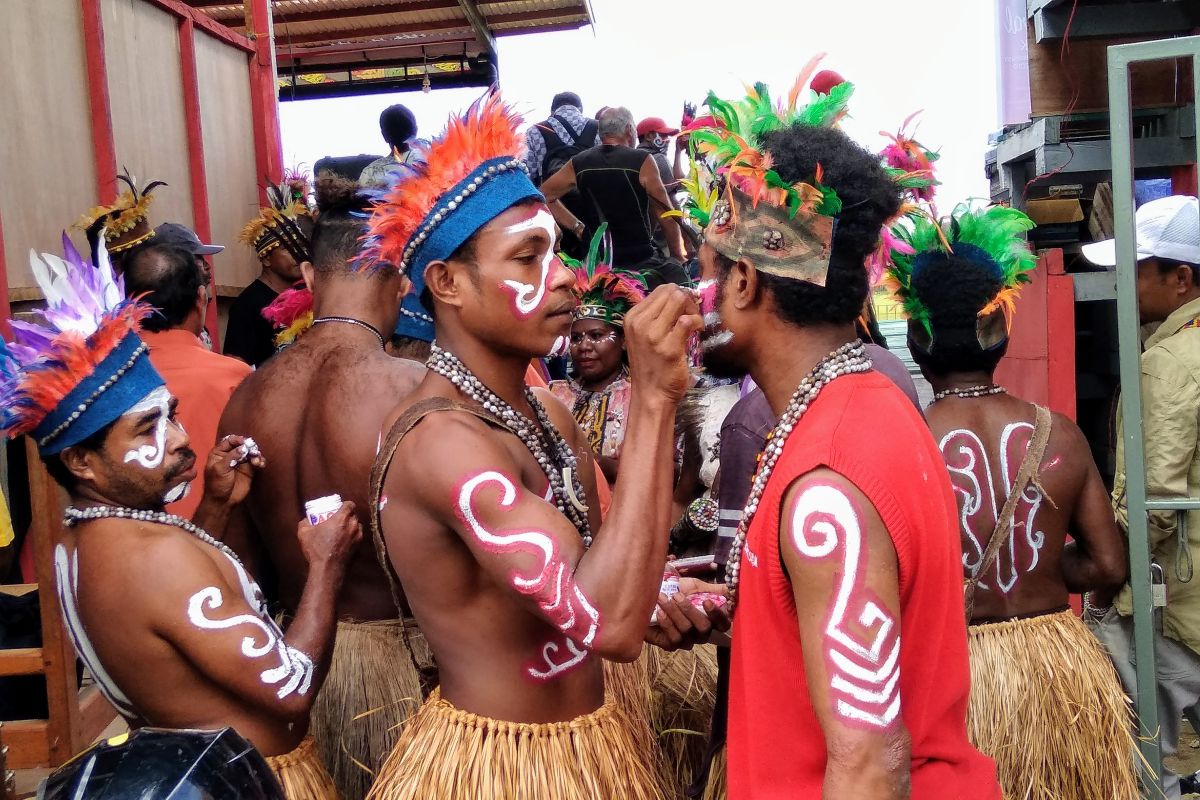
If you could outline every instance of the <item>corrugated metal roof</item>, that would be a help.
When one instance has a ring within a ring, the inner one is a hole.
[[[589,0],[337,0],[272,0],[273,30],[282,99],[414,88],[423,86],[488,85],[497,80],[493,37],[585,27],[593,22]],[[238,32],[247,32],[247,5],[229,0],[184,0],[216,20]]]

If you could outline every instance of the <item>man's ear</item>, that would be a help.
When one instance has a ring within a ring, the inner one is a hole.
[[[733,304],[735,308],[742,309],[750,308],[757,302],[758,294],[758,274],[755,268],[745,259],[739,259],[731,268],[724,290],[727,300]]]
[[[94,460],[99,456],[95,451],[75,446],[64,449],[58,456],[72,475],[79,481],[93,482],[95,478],[95,472],[93,468]]]
[[[300,263],[299,267],[305,284],[311,291],[314,285],[315,269],[312,263],[306,260]]]
[[[1188,264],[1181,263],[1177,265],[1174,276],[1175,280],[1175,287],[1178,294],[1184,295],[1196,288],[1196,271]]]
[[[431,262],[426,266],[424,275],[427,289],[435,300],[449,306],[461,308],[463,293],[468,282],[465,267],[462,263],[436,260]]]

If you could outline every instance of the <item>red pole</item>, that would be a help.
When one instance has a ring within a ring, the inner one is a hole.
[[[248,37],[255,43],[255,53],[250,60],[250,75],[256,158],[260,191],[260,203],[267,204],[264,181],[277,182],[283,178],[282,150],[279,123],[272,26],[269,0],[249,0],[250,9]]]
[[[195,48],[195,27],[191,17],[184,17],[179,23],[179,39],[185,120],[188,140],[188,163],[192,197],[194,229],[202,241],[211,243],[212,233],[204,157],[204,145]],[[205,324],[215,349],[219,352],[219,328],[217,320],[216,303],[210,303],[206,312]],[[210,279],[210,296],[215,297],[215,270]]]
[[[109,204],[115,201],[117,196],[117,164],[105,57],[102,13],[100,0],[81,0],[81,4],[90,110],[93,156],[96,172],[97,194],[100,203]]]

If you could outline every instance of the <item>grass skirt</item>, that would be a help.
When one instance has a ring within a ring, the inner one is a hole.
[[[611,697],[597,711],[563,723],[518,723],[493,720],[460,710],[440,698],[440,691],[435,691],[406,728],[393,753],[384,764],[370,795],[371,800],[628,800],[662,800],[646,757],[631,734],[632,726]]]
[[[1108,657],[1095,638],[1072,612],[1066,611],[1029,618],[969,626],[971,679],[968,731],[973,744],[996,761],[1000,782],[1007,797],[1035,800],[1136,800],[1139,796],[1131,708]]]
[[[286,754],[266,757],[267,764],[271,767],[284,791],[287,800],[338,800],[339,794],[330,776],[324,767],[318,755],[312,737],[306,737],[296,749]]]
[[[727,748],[723,745],[713,756],[707,783],[702,796],[702,800],[726,800],[728,783],[727,766]]]
[[[697,645],[691,649],[659,653],[657,667],[652,680],[652,723],[667,766],[670,785],[680,791],[694,782],[707,751],[716,698],[717,666],[715,645]]]
[[[317,744],[321,758],[344,800],[361,800],[365,798],[378,769],[398,741],[405,721],[413,715],[423,700],[421,673],[432,667],[432,658],[424,639],[413,621],[390,620],[366,622],[338,622],[330,671],[312,710],[310,731]]]

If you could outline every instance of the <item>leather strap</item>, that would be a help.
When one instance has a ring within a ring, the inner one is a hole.
[[[442,397],[433,397],[418,402],[405,411],[394,423],[374,461],[370,479],[370,500],[371,504],[370,523],[372,537],[378,561],[387,577],[396,607],[402,616],[406,613],[400,589],[400,581],[391,564],[382,530],[381,517],[381,504],[385,479],[398,447],[409,432],[423,419],[430,414],[443,411],[452,411],[470,414],[491,425],[507,430],[504,424],[497,416],[477,406],[468,405]]]
[[[1026,487],[1031,483],[1037,484],[1040,467],[1052,428],[1052,418],[1048,409],[1035,405],[1035,423],[1033,435],[1008,496],[999,516],[979,566],[972,576],[964,580],[964,604],[966,619],[969,624],[972,617],[975,593],[980,579],[994,563],[1000,549],[1010,536],[1013,525],[1013,519],[1017,504]]]

